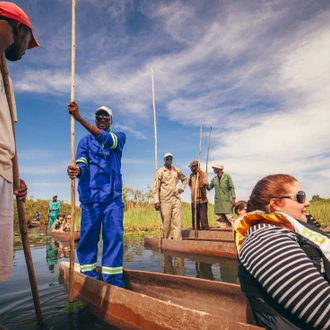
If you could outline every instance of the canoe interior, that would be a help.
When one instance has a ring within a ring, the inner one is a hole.
[[[249,307],[244,296],[237,285],[177,276],[139,271],[125,270],[124,276],[127,289],[116,287],[95,279],[84,276],[76,268],[74,279],[74,293],[75,297],[83,299],[88,302],[93,312],[99,317],[121,329],[180,329],[184,330],[215,329],[226,329],[230,330],[257,329],[261,328],[252,325],[254,321]],[[67,284],[69,280],[69,262],[60,262],[60,272]]]
[[[218,239],[223,240],[234,240],[234,232],[230,229],[226,229],[220,230],[220,227],[219,230],[202,230],[184,229],[182,231],[182,235],[183,239],[190,238],[205,239],[214,240]]]

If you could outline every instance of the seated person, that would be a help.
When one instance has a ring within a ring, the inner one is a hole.
[[[63,214],[59,214],[58,213],[57,218],[54,222],[51,229],[52,232],[60,232],[61,230],[61,226],[64,221],[65,216]]]
[[[61,230],[61,231],[66,232],[70,232],[71,224],[71,215],[69,214],[66,218],[66,220],[62,223]]]
[[[235,220],[233,226],[234,230],[236,228],[239,222],[246,213],[247,207],[247,202],[243,200],[237,201],[234,207],[234,211],[237,216],[238,214],[238,218],[236,219]]]

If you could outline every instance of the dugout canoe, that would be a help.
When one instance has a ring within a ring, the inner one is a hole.
[[[181,230],[183,239],[190,238],[199,238],[212,240],[216,239],[225,240],[234,240],[234,233],[232,229],[230,229],[210,228],[210,230],[196,230],[189,228]]]
[[[74,298],[80,300],[84,300],[96,316],[109,323],[121,329],[143,329],[147,330],[162,329],[194,330],[205,329],[211,330],[216,329],[239,330],[249,329],[254,330],[263,329],[254,325],[254,320],[248,303],[239,286],[234,284],[199,279],[180,276],[142,271],[124,270],[125,290],[86,276],[79,272],[79,267],[76,263],[74,273]],[[63,280],[67,286],[69,282],[69,262],[60,262],[59,267],[60,274],[59,283]]]
[[[231,258],[237,258],[237,253],[236,246],[233,240],[226,240],[214,239],[214,240],[199,238],[188,238],[180,240],[166,239],[161,239],[157,237],[145,236],[144,241],[146,247],[154,247],[160,249],[160,251],[173,251],[210,256],[222,257]]]
[[[58,239],[63,242],[70,241],[70,232],[57,232],[47,231],[47,235],[50,236],[54,237]],[[78,241],[80,238],[80,231],[76,231],[72,234],[74,234],[74,241]]]

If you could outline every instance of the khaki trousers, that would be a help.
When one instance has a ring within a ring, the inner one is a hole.
[[[7,281],[9,280],[13,264],[13,184],[4,179],[1,175],[0,177],[0,227],[1,225],[0,234],[0,243],[1,241],[0,252],[1,255],[0,260],[0,282]]]
[[[164,231],[163,237],[166,239],[170,238],[171,228],[171,222],[173,226],[174,239],[179,240],[183,239],[182,238],[181,229],[182,229],[182,225],[181,204],[181,199],[176,197],[174,197],[169,201],[163,202],[162,200],[161,205],[161,213],[163,224],[163,233]]]
[[[216,220],[221,228],[232,228],[232,225],[235,220],[234,215],[230,213],[226,214],[220,214],[216,213]]]

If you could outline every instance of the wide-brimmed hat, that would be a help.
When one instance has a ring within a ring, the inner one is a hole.
[[[219,163],[214,163],[216,164],[212,165],[212,168],[220,169],[223,170],[224,168],[224,166],[223,165]]]
[[[199,164],[198,160],[195,160],[191,161],[191,163],[187,166],[190,168],[193,166],[199,166]]]

